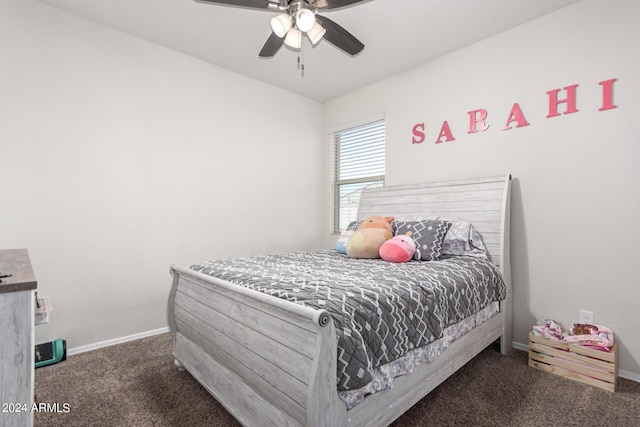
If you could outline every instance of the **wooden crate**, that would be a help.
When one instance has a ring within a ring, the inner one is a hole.
[[[532,331],[529,335],[529,366],[547,372],[604,389],[613,392],[617,383],[618,371],[618,346],[616,341],[610,352],[608,352],[537,336]]]

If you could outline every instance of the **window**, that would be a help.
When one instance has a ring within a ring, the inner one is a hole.
[[[376,121],[332,133],[334,176],[334,191],[333,232],[337,233],[346,228],[350,222],[356,219],[360,195],[363,188],[368,187],[380,187],[384,185],[385,171],[385,120]]]

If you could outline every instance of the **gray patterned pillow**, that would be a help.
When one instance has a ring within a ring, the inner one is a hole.
[[[397,227],[399,223],[414,222],[420,221],[439,220],[442,218],[438,216],[412,216],[410,217],[395,217],[391,224],[392,230],[395,237],[396,233]]]
[[[395,235],[403,235],[410,231],[416,243],[416,250],[414,254],[414,259],[426,261],[439,260],[441,255],[443,241],[450,225],[447,221],[441,220],[423,220],[419,221],[397,221]]]

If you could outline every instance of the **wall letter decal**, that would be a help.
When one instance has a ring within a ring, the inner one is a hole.
[[[425,138],[424,127],[425,127],[424,123],[419,123],[413,126],[413,133],[412,144],[419,144],[423,142],[424,142]]]
[[[563,103],[567,103],[567,110],[562,114],[567,114],[574,113],[579,111],[576,107],[576,89],[579,85],[577,84],[569,86],[563,88],[567,91],[567,97],[563,100],[558,100],[558,92],[562,89],[557,89],[546,92],[549,96],[549,113],[547,116],[547,118],[559,116],[558,109],[558,104]]]
[[[598,109],[601,111],[617,108],[617,106],[613,104],[613,99],[612,101],[613,93],[613,83],[619,79],[614,78],[609,80],[598,82],[603,88],[603,100],[602,107]]]
[[[446,141],[451,141],[455,140],[455,139],[452,134],[449,126],[447,122],[448,121],[444,121],[442,125],[440,133],[438,138],[435,142],[436,144],[444,142],[442,140],[443,137],[447,138],[444,140]]]
[[[478,124],[480,131],[485,131],[490,127],[485,122],[487,115],[487,110],[483,109],[478,109],[474,110],[468,112],[470,119],[470,127],[468,132],[469,134],[478,132]]]
[[[561,88],[547,91],[548,99],[548,113],[547,118],[555,117],[578,112],[576,95],[579,84],[574,84]],[[491,126],[487,123],[488,111],[482,107],[467,112],[469,119],[468,135],[486,131]],[[618,79],[613,78],[598,82],[602,89],[602,103],[598,111],[604,111],[618,108],[613,99],[614,84]],[[514,127],[518,128],[530,125],[518,103],[514,103],[512,107],[502,130],[510,130]],[[442,123],[435,145],[447,141],[455,141],[449,123],[445,119]],[[412,144],[421,144],[426,140],[425,123],[416,123],[412,129]],[[560,104],[564,104],[564,111],[560,111]]]
[[[516,127],[528,126],[529,124],[526,120],[522,111],[518,103],[515,103],[512,108],[504,127],[503,126],[503,130],[507,130],[511,129],[510,123],[516,121]]]

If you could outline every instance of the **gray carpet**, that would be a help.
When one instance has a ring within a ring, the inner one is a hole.
[[[48,403],[50,408],[59,408],[59,412],[37,412],[34,417],[36,426],[238,426],[237,422],[188,373],[176,371],[173,364],[171,338],[168,333],[72,356],[63,362],[36,370],[35,386],[36,402]],[[494,346],[484,351],[395,422],[394,427],[423,426],[640,426],[640,384],[620,378],[618,389],[613,393],[529,368],[525,352],[515,350],[503,357]]]

